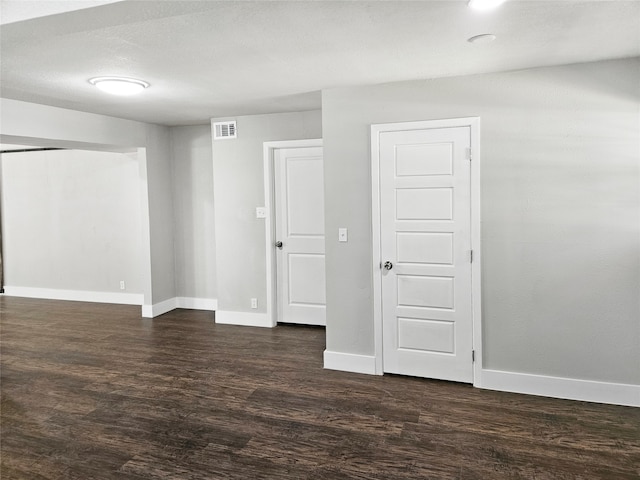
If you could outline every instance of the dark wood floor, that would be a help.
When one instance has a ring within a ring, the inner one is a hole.
[[[560,400],[478,390],[466,385],[393,376],[376,377],[323,370],[324,329],[289,326],[268,329],[215,325],[212,312],[178,310],[152,320],[140,319],[138,307],[21,299],[0,296],[1,332],[1,479],[324,479],[640,479],[640,409]]]

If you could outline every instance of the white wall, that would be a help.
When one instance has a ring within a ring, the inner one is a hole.
[[[215,234],[213,192],[213,177],[211,128],[209,124],[200,126],[171,127],[172,151],[172,164],[174,195],[175,270],[176,296],[203,299],[217,299],[215,245]]]
[[[266,312],[266,275],[265,220],[256,218],[255,208],[264,205],[263,143],[269,141],[321,138],[321,111],[236,117],[238,139],[214,140],[212,144],[215,209],[216,255],[218,295],[219,310],[234,312]],[[250,298],[258,298],[258,310],[250,310]],[[213,123],[223,119],[212,119]]]
[[[481,116],[482,277],[483,295],[484,368],[595,381],[640,384],[640,59],[630,59],[502,73],[323,91],[327,284],[327,350],[349,354],[374,355],[371,255],[372,251],[369,125],[379,123]],[[349,243],[337,243],[337,227],[349,227]]]
[[[142,294],[141,229],[137,156],[118,153],[70,150],[2,154],[1,163],[3,184],[2,192],[5,274],[5,285],[14,288],[31,288]],[[125,281],[125,290],[120,289],[120,280]]]

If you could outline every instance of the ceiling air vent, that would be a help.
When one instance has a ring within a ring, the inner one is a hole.
[[[214,130],[214,140],[225,139],[233,139],[237,137],[236,121],[229,121],[227,122],[216,122],[213,124]]]

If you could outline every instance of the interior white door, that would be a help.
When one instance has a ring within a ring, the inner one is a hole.
[[[324,207],[323,160],[322,147],[278,148],[274,153],[276,229],[277,293],[278,322],[318,325],[326,325]]]
[[[380,132],[380,238],[382,266],[383,366],[385,372],[471,383],[473,379],[472,343],[473,335],[471,274],[471,187],[469,151],[471,139],[471,127],[456,127],[387,132]]]

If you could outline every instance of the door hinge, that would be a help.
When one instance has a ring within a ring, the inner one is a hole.
[[[470,263],[473,263],[473,250],[470,250]]]
[[[471,161],[472,159],[472,149],[470,148],[466,148],[466,155],[467,159]]]
[[[472,350],[472,362],[475,362],[475,350]]]

